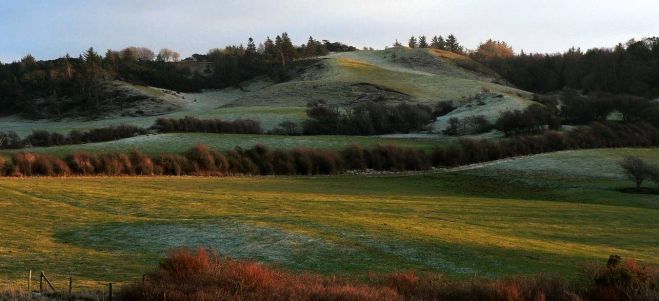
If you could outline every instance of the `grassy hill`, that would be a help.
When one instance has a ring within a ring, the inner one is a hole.
[[[535,171],[527,174],[506,173],[495,166],[457,172],[410,175],[371,176],[205,178],[201,177],[83,178],[0,178],[0,228],[12,230],[3,234],[0,258],[0,286],[8,286],[24,279],[27,269],[46,271],[57,287],[66,287],[66,275],[73,275],[77,287],[97,289],[108,282],[123,283],[140,279],[142,273],[155,265],[167,249],[182,246],[210,246],[231,257],[252,259],[292,269],[358,275],[368,270],[380,272],[411,269],[440,271],[453,278],[484,277],[542,272],[572,275],[589,263],[600,262],[613,253],[658,266],[659,242],[657,220],[659,216],[656,196],[624,193],[616,190],[631,184],[615,177],[592,177],[570,178],[543,172],[551,166],[540,163],[547,158],[532,157],[501,164],[501,168],[518,164],[535,166]],[[638,154],[659,163],[659,158],[647,150],[625,149],[583,153],[592,166],[606,166],[620,154]],[[562,158],[564,152],[550,155]]]
[[[529,98],[529,93],[495,83],[497,77],[495,73],[467,57],[445,51],[426,49],[392,48],[387,50],[369,51],[360,51],[332,54],[321,58],[315,63],[299,71],[298,76],[292,80],[284,83],[276,84],[243,95],[229,105],[234,106],[304,106],[309,99],[324,99],[336,104],[347,105],[367,99],[390,102],[410,101],[422,103],[435,103],[439,101],[458,101],[486,90],[516,97]]]

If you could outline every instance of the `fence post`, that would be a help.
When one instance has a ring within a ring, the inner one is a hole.
[[[27,285],[28,290],[28,294],[31,294],[31,282],[32,274],[32,270],[29,270],[28,283],[28,287]]]
[[[112,287],[112,283],[109,283],[109,299],[107,300],[112,301],[113,297]]]
[[[72,300],[73,299],[72,294],[72,276],[69,276],[69,284],[68,293],[67,297],[68,295],[68,300]]]
[[[43,293],[43,280],[44,274],[42,270],[40,273],[40,277],[39,286],[40,286],[39,290],[40,294]]]

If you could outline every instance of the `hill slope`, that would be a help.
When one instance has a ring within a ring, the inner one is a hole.
[[[140,102],[108,102],[122,105],[122,107],[113,106],[100,110],[99,116],[93,120],[72,117],[55,120],[28,120],[16,116],[0,117],[0,131],[15,131],[23,137],[36,129],[66,132],[72,129],[85,129],[120,124],[131,124],[148,128],[158,116],[179,118],[188,115],[203,118],[221,118],[225,119],[248,118],[261,120],[266,130],[276,127],[281,121],[288,120],[298,122],[304,118],[304,108],[309,100],[324,99],[330,103],[342,106],[349,106],[368,101],[388,103],[412,102],[431,105],[441,101],[453,101],[459,107],[456,111],[439,119],[432,128],[438,133],[452,116],[461,118],[472,115],[482,115],[491,121],[497,118],[501,111],[524,108],[532,103],[530,93],[500,84],[498,75],[484,66],[464,56],[445,51],[430,49],[412,49],[399,47],[375,51],[357,51],[331,54],[323,57],[298,61],[295,76],[288,82],[274,83],[264,79],[259,79],[244,83],[240,89],[234,88],[198,93],[179,93],[157,88],[138,86],[116,81],[112,83],[114,92],[138,95]],[[497,96],[489,98],[485,105],[472,104],[474,97],[484,94]]]
[[[334,104],[347,105],[369,100],[391,102],[412,101],[422,103],[435,103],[441,101],[459,101],[485,91],[489,91],[517,98],[529,98],[530,94],[526,92],[496,83],[499,79],[495,73],[484,66],[464,56],[445,51],[430,49],[391,48],[386,50],[370,51],[358,51],[332,54],[321,58],[299,70],[297,76],[291,81],[271,85],[259,90],[252,91],[234,101],[230,106],[304,106],[307,101],[314,99],[324,99]]]

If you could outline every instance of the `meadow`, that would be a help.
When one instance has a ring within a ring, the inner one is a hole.
[[[298,147],[309,148],[319,148],[331,150],[341,150],[353,144],[358,144],[367,147],[371,147],[377,144],[393,144],[401,146],[421,149],[429,151],[435,146],[453,143],[458,140],[452,137],[434,138],[394,138],[371,136],[348,136],[334,135],[300,136],[262,135],[254,134],[227,134],[205,133],[166,133],[146,135],[112,141],[77,145],[69,145],[46,147],[33,147],[28,149],[10,150],[1,150],[0,155],[9,156],[10,153],[23,151],[37,153],[45,153],[59,155],[65,155],[77,152],[106,153],[119,152],[129,152],[136,149],[148,154],[173,153],[182,153],[199,144],[207,145],[213,149],[226,151],[235,147],[250,148],[258,144],[265,145],[273,149],[290,149]]]
[[[138,280],[144,272],[151,270],[169,249],[184,246],[208,246],[230,257],[250,259],[292,270],[359,276],[371,272],[413,270],[441,272],[452,278],[487,277],[535,273],[560,273],[567,276],[579,274],[586,265],[604,261],[611,253],[659,266],[658,195],[622,193],[619,189],[631,186],[620,174],[607,172],[620,157],[634,153],[657,164],[657,149],[605,149],[585,152],[582,160],[572,160],[571,169],[591,168],[591,174],[575,175],[547,170],[547,160],[578,157],[581,152],[562,152],[504,161],[479,168],[418,174],[323,176],[317,177],[231,177],[225,178],[173,177],[5,178],[0,179],[0,275],[0,286],[24,285],[28,269],[46,271],[57,287],[64,287],[67,275],[73,275],[77,287],[96,289],[108,282],[120,284]]]

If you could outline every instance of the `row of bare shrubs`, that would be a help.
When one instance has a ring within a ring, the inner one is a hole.
[[[164,133],[179,132],[235,133],[236,134],[263,134],[264,132],[259,121],[248,119],[240,119],[232,121],[226,121],[218,119],[198,119],[190,116],[178,119],[170,118],[161,118],[157,119],[150,129],[143,128],[131,125],[119,125],[92,129],[84,131],[78,130],[72,130],[67,134],[63,134],[56,132],[52,132],[45,130],[35,130],[22,140],[15,132],[0,132],[0,149],[20,149],[31,146],[34,147],[43,147],[89,143],[111,141],[143,135],[152,131]]]
[[[91,129],[86,131],[72,130],[66,135],[55,132],[50,132],[46,130],[35,130],[29,135],[22,139],[15,132],[7,132],[9,133],[0,132],[0,149],[4,148],[11,149],[19,149],[27,146],[42,147],[100,142],[117,140],[146,134],[147,130],[142,128],[130,125],[118,125],[108,127]]]
[[[264,132],[259,121],[248,119],[238,119],[233,121],[229,121],[218,119],[199,119],[191,116],[187,116],[179,119],[171,118],[160,118],[156,120],[152,128],[160,132],[166,133],[175,132],[195,132],[218,133],[251,134],[261,134]]]
[[[238,147],[224,153],[199,145],[184,154],[164,154],[151,156],[135,151],[128,153],[102,154],[76,153],[63,158],[45,154],[19,152],[12,155],[11,162],[0,161],[0,170],[3,175],[16,176],[113,175],[299,175],[338,174],[347,170],[409,171],[430,169],[434,167],[453,167],[517,156],[571,149],[614,147],[646,147],[659,145],[659,129],[647,124],[596,123],[588,127],[580,128],[567,132],[550,131],[534,136],[519,136],[498,141],[463,139],[457,144],[446,147],[436,147],[431,152],[392,145],[377,145],[371,148],[354,145],[339,152],[309,148],[298,148],[290,150],[271,150],[261,144],[245,150]]]
[[[147,275],[146,281],[125,287],[120,291],[120,299],[127,300],[336,300],[498,300],[514,301],[531,300],[607,300],[612,301],[635,300],[658,300],[659,268],[640,265],[634,261],[622,262],[620,256],[611,256],[606,266],[596,266],[588,268],[583,279],[567,279],[556,276],[550,277],[541,275],[512,277],[499,279],[488,279],[474,278],[467,280],[449,280],[439,273],[398,272],[387,275],[371,274],[365,279],[358,280],[345,277],[331,277],[308,273],[298,274],[247,261],[238,261],[223,257],[214,252],[200,249],[195,252],[188,249],[172,251],[161,263],[158,269]]]

